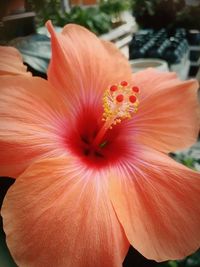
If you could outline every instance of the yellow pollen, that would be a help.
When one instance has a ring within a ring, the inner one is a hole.
[[[125,81],[124,81],[116,85],[113,85],[106,89],[103,98],[103,105],[104,111],[102,119],[103,123],[104,122],[102,127],[95,138],[93,142],[94,147],[95,146],[104,147],[103,143],[104,145],[105,140],[103,140],[104,136],[108,129],[112,129],[114,125],[121,123],[122,120],[131,118],[133,114],[137,112],[139,103],[137,96],[139,92],[139,88],[137,87],[132,87]]]
[[[107,89],[105,91],[103,98],[103,108],[104,106],[103,121],[107,124],[109,124],[109,128],[121,122],[122,120],[131,118],[133,114],[137,112],[139,103],[137,96],[137,93],[133,91],[131,86],[127,83],[126,87],[120,83],[118,85],[114,85]]]

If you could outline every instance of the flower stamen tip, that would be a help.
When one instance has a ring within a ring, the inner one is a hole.
[[[113,125],[115,125],[119,123],[124,119],[126,119],[131,118],[133,114],[137,112],[139,103],[137,95],[139,92],[139,88],[136,86],[130,86],[127,81],[123,81],[118,84],[112,85],[107,89],[105,91],[103,99],[103,108],[104,106],[103,120],[107,124],[107,128],[111,129]]]

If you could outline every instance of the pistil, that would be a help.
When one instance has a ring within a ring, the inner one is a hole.
[[[137,95],[139,92],[139,88],[136,86],[131,87],[126,81],[122,81],[121,83],[110,86],[107,90],[106,88],[103,99],[103,103],[104,111],[102,121],[105,121],[104,122],[101,128],[95,138],[93,142],[93,146],[95,147],[99,147],[101,148],[105,146],[107,142],[104,139],[105,135],[108,130],[111,130],[114,125],[121,123],[122,120],[131,118],[133,114],[137,112],[139,103]]]

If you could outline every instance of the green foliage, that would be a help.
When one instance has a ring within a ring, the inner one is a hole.
[[[165,262],[167,263],[162,263],[158,266],[163,267],[199,267],[200,265],[200,251],[197,251],[197,252],[193,254],[190,256],[189,256],[182,260],[173,261]]]
[[[100,12],[98,8],[97,7],[83,8],[82,8],[78,6],[74,6],[69,13],[66,13],[66,15],[63,21],[63,24],[70,23],[75,23],[83,26],[89,29],[95,33],[98,34],[102,34],[108,32],[111,28],[111,20],[109,16],[105,13],[104,12]]]
[[[58,26],[60,26],[61,21],[62,23],[62,18],[64,15],[64,10],[62,10],[61,5],[61,1],[59,0],[27,0],[27,9],[34,10],[36,13],[36,22],[38,26],[44,26],[45,22],[49,19],[50,19]]]
[[[175,261],[168,261],[168,262],[163,264],[162,262],[160,265],[160,267],[178,267],[178,263]]]
[[[111,28],[112,25],[111,20],[111,16],[107,13],[103,11],[98,7],[90,7],[86,8],[78,6],[75,6],[68,12],[65,11],[60,0],[48,0],[46,1],[42,0],[36,1],[28,0],[29,9],[35,10],[37,15],[36,20],[38,26],[43,26],[48,19],[51,19],[54,25],[59,26],[63,26],[68,23],[75,23],[83,26],[87,28],[97,34],[102,34],[108,32]]]
[[[179,266],[183,267],[181,266],[188,267],[199,267],[200,265],[200,251],[197,251],[197,252],[193,254],[193,255],[186,258],[183,262],[185,265],[180,266],[182,265]]]
[[[130,9],[131,5],[130,2],[131,4],[130,0],[120,1],[122,0],[101,0],[99,5],[100,11],[101,11],[111,16],[112,17],[112,21],[113,23],[117,23],[118,22],[119,24],[122,23],[121,13],[126,10]]]
[[[137,13],[139,15],[144,15],[146,13],[150,15],[154,15],[155,13],[156,5],[161,1],[159,0],[154,0],[150,1],[146,0],[133,0],[132,3],[133,1],[132,5],[134,13]]]
[[[196,162],[194,158],[189,155],[183,154],[185,153],[179,153],[181,154],[177,154],[175,157],[176,160],[181,163],[190,168],[194,168],[195,162]]]
[[[197,169],[197,165],[198,167],[200,163],[199,154],[194,152],[196,150],[192,149],[189,149],[189,150],[181,152],[173,153],[171,155],[175,160],[181,163],[189,168],[193,169]],[[198,149],[199,148],[195,149],[198,150]]]
[[[169,267],[178,267],[178,263],[174,261],[169,261],[168,264]]]
[[[185,151],[171,154],[172,157],[177,161],[192,169],[196,169],[197,165],[198,167],[200,163],[199,154],[199,143],[196,144],[196,145],[189,149]],[[195,253],[189,256],[182,260],[173,261],[169,261],[165,263],[162,263],[158,266],[163,267],[200,267],[200,250]],[[198,151],[197,153],[194,151]]]
[[[124,11],[129,9],[130,7],[130,1],[128,0],[123,1],[119,0],[101,0],[100,3],[100,10],[101,10],[106,13],[110,15],[113,15],[118,14]]]

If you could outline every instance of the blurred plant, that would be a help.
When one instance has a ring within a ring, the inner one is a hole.
[[[34,1],[30,0],[27,0],[27,5],[28,9],[35,10],[37,14],[36,21],[39,26],[43,26],[45,22],[50,18],[54,24],[54,25],[63,27],[66,23],[75,23],[83,26],[87,28],[97,34],[102,34],[108,32],[111,28],[111,16],[101,10],[97,7],[90,7],[86,8],[78,6],[75,6],[68,12],[65,11],[64,6],[61,0],[38,0]]]
[[[195,164],[196,160],[194,158],[187,154],[183,153],[179,153],[177,154],[172,154],[172,157],[177,161],[183,164],[188,167],[193,169],[195,168]]]
[[[195,169],[199,168],[200,164],[199,153],[199,145],[195,145],[195,146],[191,148],[187,150],[181,152],[171,153],[172,158],[190,168],[195,170]],[[197,252],[181,260],[173,261],[169,261],[165,263],[162,263],[158,266],[163,267],[200,267],[200,250],[197,251]],[[197,148],[195,149],[194,147],[195,147]]]
[[[182,261],[181,260],[178,266],[183,267],[199,267],[200,265],[200,250],[198,251],[192,255],[188,257]]]
[[[192,148],[185,151],[173,153],[171,153],[172,158],[190,168],[198,170],[200,169],[200,163],[199,152],[198,148],[195,150]]]
[[[198,251],[190,256],[189,256],[182,260],[172,261],[171,261],[164,263],[162,263],[158,266],[163,267],[199,267],[200,265],[200,250],[198,250]]]
[[[169,261],[168,264],[169,267],[178,267],[178,263],[175,261]]]
[[[62,22],[62,17],[64,17],[64,12],[66,12],[62,9],[62,5],[60,0],[26,0],[27,10],[34,10],[36,13],[36,22],[38,26],[43,26],[45,22],[49,19],[51,19],[56,25],[60,26],[61,20]]]
[[[196,6],[185,6],[177,15],[176,26],[183,27],[187,29],[196,29],[200,30],[200,21],[199,17],[200,11],[200,1],[199,4]]]
[[[130,9],[131,5],[131,1],[129,0],[122,1],[120,0],[101,0],[99,6],[100,10],[111,16],[112,16],[112,22],[114,23],[118,22],[122,22],[121,13],[126,10]]]
[[[153,1],[145,0],[132,0],[132,3],[133,13],[138,23],[141,27],[148,27],[159,28],[169,26],[175,21],[177,14],[185,5],[185,1],[183,0],[151,0]]]
[[[108,32],[111,28],[111,20],[110,16],[105,13],[101,11],[96,7],[82,8],[79,6],[74,6],[69,13],[66,13],[66,15],[64,19],[64,24],[67,23],[75,23],[83,26],[89,29],[95,33],[98,34],[102,34]]]
[[[133,13],[138,23],[142,27],[151,27],[155,28],[168,27],[183,27],[189,29],[194,28],[200,30],[200,22],[199,18],[200,10],[200,3],[197,2],[195,6],[191,5],[187,5],[187,1],[183,0],[151,0],[153,1],[145,0],[132,0],[132,5]]]
[[[178,263],[175,261],[168,261],[168,262],[163,264],[163,263],[159,266],[166,267],[178,267]]]

